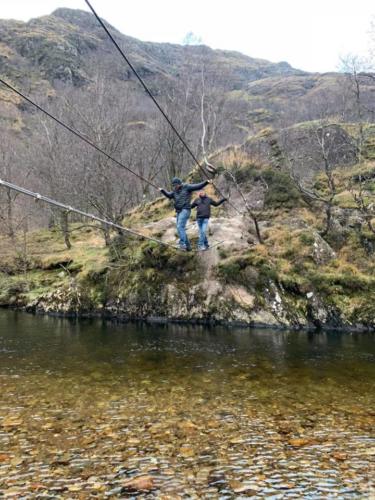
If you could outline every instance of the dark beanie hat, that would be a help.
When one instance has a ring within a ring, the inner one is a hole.
[[[176,177],[175,176],[172,180],[172,184],[176,184],[180,185],[182,184],[182,180],[180,178]]]

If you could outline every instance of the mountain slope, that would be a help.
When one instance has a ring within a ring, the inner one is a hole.
[[[45,77],[51,81],[55,79],[71,81],[75,84],[83,84],[89,75],[89,69],[84,57],[99,50],[98,56],[115,54],[114,50],[102,29],[90,13],[67,9],[57,9],[52,15],[34,19],[26,23],[10,21],[2,21],[0,25],[0,41],[26,60]],[[240,88],[250,81],[275,75],[301,74],[301,72],[290,67],[287,63],[273,64],[267,61],[250,58],[239,53],[227,51],[216,51],[204,46],[197,47],[143,42],[121,34],[115,28],[109,27],[118,40],[126,49],[138,70],[144,75],[157,73],[166,74],[171,77],[178,76],[188,59],[192,67],[200,63],[202,59],[208,64],[207,71],[212,77],[222,76],[218,83],[233,89]],[[128,68],[124,68],[124,75],[128,75]],[[232,75],[228,82],[228,74]]]
[[[320,75],[307,73],[293,68],[286,62],[274,63],[249,57],[233,51],[215,50],[205,46],[186,46],[163,43],[144,42],[122,34],[114,28],[109,27],[151,90],[162,99],[170,94],[171,90],[190,82],[190,89],[199,90],[204,71],[206,89],[223,97],[227,102],[226,106],[232,110],[229,117],[231,126],[243,131],[258,130],[271,124],[284,126],[308,119],[320,118],[323,109],[327,114],[337,112],[337,102],[342,96],[342,88],[338,82],[341,77],[335,74]],[[109,80],[121,82],[134,81],[134,75],[119,56],[102,29],[91,14],[83,11],[61,8],[49,15],[26,22],[6,20],[0,21],[0,74],[25,90],[41,95],[58,93],[62,83],[82,87],[83,93],[98,69],[103,68]],[[145,95],[138,91],[139,107],[150,106]],[[1,88],[0,101],[9,100],[16,102],[14,98]],[[223,135],[221,143],[228,142]]]

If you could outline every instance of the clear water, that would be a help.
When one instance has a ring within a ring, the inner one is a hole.
[[[286,332],[282,331],[123,324],[93,320],[72,320],[35,316],[9,311],[0,311],[0,493],[9,498],[112,498],[138,495],[145,498],[312,498],[374,498],[375,456],[375,336],[370,334]],[[127,480],[149,475],[150,489],[141,493],[128,493]]]

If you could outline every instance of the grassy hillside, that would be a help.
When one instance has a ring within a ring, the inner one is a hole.
[[[355,195],[361,191],[373,214],[371,223],[375,226],[375,212],[371,206],[375,191],[375,165],[372,155],[373,140],[368,139],[363,162],[354,165],[338,166],[333,171],[337,189],[333,202],[334,223],[329,233],[322,236],[325,215],[320,204],[311,204],[296,188],[285,170],[276,170],[270,163],[257,164],[247,152],[246,146],[236,155],[227,152],[226,168],[230,168],[245,192],[262,177],[268,184],[263,208],[258,214],[263,242],[258,242],[250,219],[231,212],[228,206],[215,213],[211,221],[210,239],[222,242],[210,252],[195,254],[184,253],[131,237],[123,239],[113,234],[112,246],[105,248],[99,228],[73,225],[72,250],[67,250],[58,231],[35,231],[17,239],[16,245],[11,240],[1,239],[0,305],[23,307],[33,311],[108,314],[130,318],[159,318],[179,320],[222,321],[289,326],[375,328],[375,236],[355,202]],[[126,225],[171,242],[175,240],[173,212],[167,200],[159,199],[129,213],[124,221]],[[320,173],[314,176],[313,187],[324,196],[327,189],[327,179]],[[217,181],[227,190],[228,184],[222,173]],[[195,242],[197,236],[193,224],[190,231]],[[239,205],[239,199],[232,190],[232,199]]]

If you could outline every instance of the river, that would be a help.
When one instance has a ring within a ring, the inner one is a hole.
[[[328,333],[216,328],[193,326],[128,324],[89,319],[73,320],[31,315],[2,309],[0,314],[0,492],[7,498],[112,498],[132,496],[167,499],[256,498],[374,498],[375,420],[375,338],[373,334]],[[142,476],[143,493],[137,491],[133,480]]]

